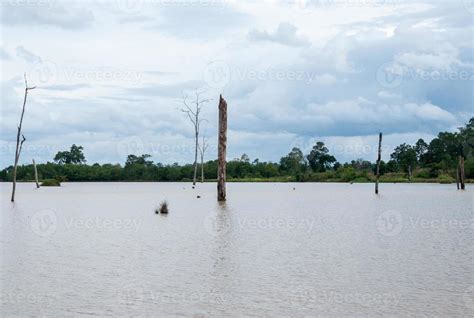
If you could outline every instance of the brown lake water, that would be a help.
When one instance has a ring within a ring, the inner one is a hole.
[[[264,317],[287,316],[428,316],[449,317],[474,316],[474,206],[473,188],[469,186],[466,192],[457,191],[455,185],[403,184],[381,184],[381,196],[373,195],[373,184],[314,184],[228,183],[228,202],[223,204],[216,203],[216,185],[212,183],[199,184],[195,190],[187,183],[64,183],[62,187],[35,189],[32,183],[19,183],[15,205],[9,201],[11,184],[1,183],[0,239],[1,243],[0,282],[1,316],[191,316],[198,317],[247,316]],[[154,210],[164,198],[168,200],[170,213],[166,216],[154,214]]]

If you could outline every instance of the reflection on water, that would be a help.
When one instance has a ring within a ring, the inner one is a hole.
[[[9,203],[10,184],[1,184],[1,311],[2,315],[35,315],[58,316],[68,315],[215,316],[362,316],[387,315],[470,316],[474,315],[473,234],[473,196],[470,188],[465,192],[458,191],[451,185],[382,185],[380,197],[373,195],[373,185],[321,184],[228,184],[228,202],[217,203],[214,184],[203,184],[194,189],[175,183],[65,183],[63,187],[35,189],[32,184],[19,184],[16,204]],[[165,198],[169,203],[170,215],[164,216],[154,214],[155,207]]]

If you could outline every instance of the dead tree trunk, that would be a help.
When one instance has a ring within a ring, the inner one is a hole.
[[[204,156],[208,146],[205,138],[203,135],[202,141],[202,145],[200,146],[199,147],[201,163],[201,183],[204,183]]]
[[[31,161],[33,162],[34,174],[35,178],[36,188],[40,188],[38,180],[38,176],[37,167],[34,159]]]
[[[204,183],[204,162],[202,154],[201,157],[201,183]]]
[[[460,169],[459,165],[460,167],[459,161],[458,164],[456,168],[456,180],[457,190],[460,190]]]
[[[222,97],[220,94],[219,107],[218,105],[219,110],[218,135],[218,171],[217,175],[218,181],[217,187],[218,197],[218,201],[226,201],[226,157],[227,135],[227,105],[226,101]]]
[[[199,134],[198,136],[198,131],[196,128],[195,137],[195,149],[194,164],[193,181],[193,186],[197,185],[196,184],[197,175],[197,171],[198,167],[197,168],[198,162],[198,142]]]
[[[408,165],[408,181],[411,182],[412,176],[412,169],[411,165]]]
[[[25,85],[24,98],[20,120],[19,124],[17,128],[16,147],[14,164],[12,176],[12,189],[11,202],[14,202],[15,198],[16,188],[16,182],[17,168],[22,148],[22,146],[26,139],[21,133],[22,126],[25,110],[28,92],[36,87],[28,87],[27,81],[26,74],[24,75]],[[20,142],[20,135],[22,139]]]
[[[375,194],[378,194],[379,192],[379,184],[380,172],[381,154],[382,135],[382,133],[379,133],[379,137],[378,152],[377,164],[376,173],[376,179],[375,190]]]
[[[189,120],[190,120],[194,127],[194,142],[195,140],[194,159],[193,185],[193,189],[196,183],[197,174],[198,156],[199,136],[200,126],[203,120],[199,118],[202,107],[205,103],[209,102],[209,99],[205,99],[201,100],[200,97],[201,93],[196,91],[196,99],[194,103],[194,108],[189,105],[187,101],[187,96],[183,96],[183,103],[186,108],[179,109],[188,115]]]
[[[465,190],[465,177],[464,162],[464,158],[463,156],[459,156],[459,174],[460,184],[461,190]]]

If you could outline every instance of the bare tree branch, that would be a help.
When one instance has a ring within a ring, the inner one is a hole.
[[[195,95],[195,99],[192,103],[192,107],[188,101],[188,95],[183,93],[182,101],[183,107],[178,109],[182,112],[186,114],[189,120],[193,125],[194,129],[195,147],[194,166],[193,187],[196,183],[197,171],[198,152],[199,146],[199,136],[201,124],[205,119],[200,119],[201,110],[206,103],[210,101],[210,99],[201,99],[201,95],[204,93],[196,90]]]
[[[202,138],[202,144],[200,145],[198,145],[201,159],[201,181],[203,184],[204,180],[204,156],[208,146],[207,140],[204,135]]]
[[[27,77],[25,72],[24,77],[25,87],[23,105],[19,125],[18,123],[17,130],[16,145],[14,165],[13,169],[12,180],[12,190],[11,201],[14,202],[16,189],[16,182],[17,168],[22,148],[23,144],[26,140],[25,136],[21,132],[25,109],[29,90],[32,90],[36,88],[36,86],[28,87]],[[20,142],[20,135],[23,138]]]

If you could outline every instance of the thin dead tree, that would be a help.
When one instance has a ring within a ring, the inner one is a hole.
[[[227,103],[220,94],[219,106],[218,107],[219,111],[218,128],[218,169],[217,176],[218,182],[217,187],[218,197],[218,201],[226,201],[226,158],[227,136]]]
[[[19,125],[17,126],[17,130],[16,147],[14,164],[12,178],[12,190],[11,201],[14,202],[16,189],[16,182],[17,168],[22,148],[23,144],[26,140],[25,136],[21,132],[22,126],[25,110],[27,100],[27,96],[29,91],[34,89],[37,87],[28,87],[27,78],[25,73],[24,75],[25,89],[24,94],[24,98],[21,115]],[[20,139],[21,136],[21,141]]]
[[[379,193],[379,183],[380,173],[381,155],[382,136],[382,133],[379,133],[378,153],[377,163],[376,174],[375,195]]]
[[[458,170],[459,177],[460,187],[461,190],[465,190],[465,166],[464,168],[465,162],[464,158],[461,154],[459,157]]]
[[[194,167],[193,182],[193,186],[195,186],[197,177],[198,152],[199,144],[199,138],[200,126],[204,119],[200,119],[200,115],[202,108],[206,103],[210,101],[210,99],[201,99],[202,92],[196,91],[195,96],[195,101],[192,102],[192,106],[188,100],[188,95],[183,96],[183,102],[184,108],[179,109],[184,113],[186,113],[194,128],[195,145],[194,154],[195,154],[194,159]]]
[[[456,180],[457,190],[460,190],[460,169],[459,162],[456,168]]]
[[[38,179],[38,173],[36,164],[34,159],[32,159],[33,164],[34,172],[36,187],[36,188],[40,188],[39,182]]]
[[[208,147],[207,139],[203,136],[202,138],[202,142],[199,146],[200,157],[201,161],[201,183],[204,183],[204,159],[205,153]]]

